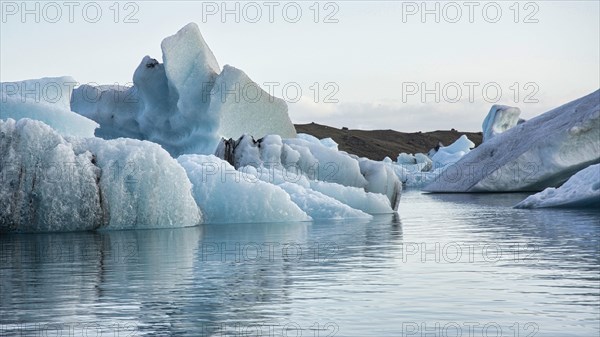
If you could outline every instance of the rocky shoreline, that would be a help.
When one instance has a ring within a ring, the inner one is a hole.
[[[441,143],[446,146],[451,144],[464,134],[478,146],[482,141],[482,132],[462,132],[454,129],[450,130],[440,130],[428,132],[422,132],[406,133],[393,130],[358,130],[345,128],[339,129],[334,127],[313,123],[308,124],[295,124],[296,131],[299,133],[304,133],[312,135],[320,139],[330,137],[339,145],[339,150],[378,161],[383,160],[386,156],[395,161],[397,156],[402,152],[409,153],[427,153],[431,148],[435,148]]]

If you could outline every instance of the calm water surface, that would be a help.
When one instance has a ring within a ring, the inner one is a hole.
[[[399,216],[379,216],[371,221],[335,221],[304,223],[209,225],[184,229],[13,235],[0,235],[0,336],[231,336],[597,336],[600,332],[600,213],[595,211],[549,210],[515,210],[510,207],[525,197],[521,194],[435,195],[405,192]]]

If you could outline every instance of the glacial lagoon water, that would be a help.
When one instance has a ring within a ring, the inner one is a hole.
[[[0,336],[404,336],[597,336],[600,332],[600,212],[591,210],[517,210],[510,207],[524,198],[525,194],[424,194],[410,190],[403,195],[398,216],[378,216],[372,221],[326,221],[311,223],[279,223],[212,225],[178,229],[48,234],[0,235]]]

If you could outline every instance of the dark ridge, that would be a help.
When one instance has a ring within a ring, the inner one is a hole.
[[[340,129],[324,125],[313,123],[309,124],[297,124],[295,127],[298,133],[304,133],[312,135],[320,139],[330,137],[339,144],[339,149],[361,157],[366,157],[373,160],[382,160],[387,156],[395,161],[398,154],[402,152],[411,153],[427,153],[430,149],[438,146],[440,142],[446,146],[452,143],[464,134],[478,146],[482,141],[482,132],[463,132],[453,129],[449,131],[437,130],[439,131],[407,133],[390,130],[356,130],[344,128]]]

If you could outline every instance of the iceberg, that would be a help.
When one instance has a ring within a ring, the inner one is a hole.
[[[600,90],[599,90],[513,127],[493,137],[467,154],[459,161],[445,170],[446,174],[442,174],[423,189],[429,192],[499,192],[522,191],[539,191],[549,187],[557,187],[578,171],[592,164],[600,162]]]
[[[308,221],[320,219],[372,218],[372,214],[390,214],[398,210],[402,184],[390,159],[380,162],[358,157],[338,150],[338,144],[331,138],[320,139],[306,134],[297,135],[288,115],[286,103],[264,91],[241,70],[227,65],[222,69],[195,24],[189,24],[161,43],[163,64],[146,55],[133,73],[133,86],[105,85],[79,85],[70,77],[53,78],[2,84],[0,121],[0,232],[31,232],[177,227],[207,223]],[[51,100],[31,102],[29,88],[38,86],[58,89]]]
[[[261,137],[268,134],[278,134],[284,137],[296,137],[296,132],[287,113],[287,105],[283,100],[273,97],[263,90],[242,71],[226,64],[222,71],[214,55],[203,38],[197,25],[191,22],[174,35],[164,39],[161,45],[163,60],[162,64],[148,56],[144,57],[134,73],[132,87],[91,86],[83,85],[73,90],[72,110],[99,123],[100,127],[95,135],[106,139],[125,137],[151,141],[160,144],[175,158],[183,154],[213,154],[221,137],[236,138],[246,133]]]
[[[600,207],[600,164],[596,164],[588,167],[580,171],[567,180],[563,185],[558,188],[548,188],[536,194],[530,196],[515,206],[517,208],[536,208],[559,207]]]
[[[0,83],[0,120],[12,119],[17,120],[24,118],[39,120],[51,126],[63,136],[93,137],[98,124],[91,120],[71,111],[70,102],[72,89],[77,83],[73,78],[65,76],[36,79],[16,82],[6,82]]]
[[[448,147],[440,146],[439,148],[431,158],[432,164],[435,168],[444,166],[458,162],[462,157],[471,151],[476,145],[471,141],[470,141],[466,135],[463,135]]]
[[[191,186],[184,170],[157,144],[132,139],[104,140],[96,138],[63,137],[43,122],[24,118],[17,121],[12,119],[0,120],[0,200],[0,232],[33,232],[171,227],[192,226],[201,222],[201,213],[192,197]]]
[[[390,160],[388,165],[404,185],[411,188],[420,188],[438,179],[441,175],[445,174],[445,170],[449,168],[458,161],[476,146],[466,135],[463,135],[449,146],[444,146],[440,144],[439,148],[429,151],[430,156],[422,153],[413,154],[399,153],[395,164]]]
[[[505,131],[517,125],[521,120],[519,116],[521,112],[519,108],[502,105],[493,105],[483,122],[482,126],[483,134],[483,142],[484,142]]]

